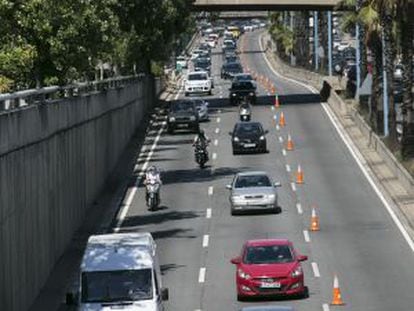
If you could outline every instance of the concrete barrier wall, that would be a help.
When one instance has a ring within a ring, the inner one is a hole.
[[[82,222],[86,211],[101,190],[107,178],[130,139],[142,121],[146,111],[153,105],[155,88],[153,80],[149,78],[143,78],[135,83],[97,93],[50,102],[0,114],[0,309],[10,311],[22,311],[28,308],[40,291],[53,267],[67,246],[73,234]]]

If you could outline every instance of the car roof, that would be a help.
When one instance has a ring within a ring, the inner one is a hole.
[[[294,311],[293,307],[287,306],[272,306],[268,305],[270,306],[259,306],[245,307],[240,310],[242,311]]]
[[[205,71],[192,71],[194,72],[189,72],[188,75],[196,75],[203,74],[207,74],[207,72]]]
[[[259,122],[250,121],[248,122],[238,122],[235,124],[235,128],[241,127],[242,126],[253,125],[257,125],[263,128],[261,123]]]
[[[145,232],[143,233],[128,233],[114,234],[94,235],[89,238],[82,261],[81,268],[82,271],[99,271],[122,270],[135,270],[153,267],[154,258],[156,246],[151,234]]]
[[[237,173],[237,176],[249,176],[264,175],[268,176],[267,172],[263,171],[244,171],[246,172],[241,172]]]
[[[245,245],[248,246],[262,246],[281,245],[291,245],[292,243],[287,239],[253,239],[255,240],[250,240],[246,241]]]

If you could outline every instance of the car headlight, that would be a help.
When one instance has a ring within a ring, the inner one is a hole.
[[[233,93],[232,92],[232,97],[234,97],[238,94]]]
[[[242,109],[240,113],[243,114],[249,114],[249,111],[246,109]]]
[[[247,280],[251,278],[252,277],[241,269],[238,269],[238,276],[243,279]]]
[[[274,195],[276,194],[270,194],[266,196],[268,198],[266,199],[274,200],[276,196]]]
[[[291,273],[291,276],[295,278],[301,276],[303,273],[302,267],[300,266],[296,267]]]
[[[259,140],[260,139],[261,140],[265,140],[265,136],[264,135],[260,136]]]
[[[170,122],[174,122],[175,121],[175,117],[170,117],[169,120]]]
[[[250,92],[249,95],[250,96],[254,96],[255,95],[254,92]]]
[[[191,116],[190,119],[191,121],[195,121],[196,119],[196,117],[195,116]]]
[[[234,137],[233,139],[235,142],[239,142],[239,138],[238,137]]]
[[[243,199],[243,197],[239,195],[232,195],[231,198],[232,201],[237,201]]]

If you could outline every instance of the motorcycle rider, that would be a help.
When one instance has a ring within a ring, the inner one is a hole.
[[[200,129],[198,134],[195,138],[194,141],[193,146],[199,146],[203,148],[205,150],[210,142],[210,140],[206,135],[203,129]]]
[[[157,183],[161,186],[162,182],[160,177],[160,173],[157,167],[153,165],[146,170],[146,171],[144,179],[144,185],[150,184]],[[148,192],[146,192],[146,201],[148,201]],[[159,192],[158,194],[158,201],[160,201]]]

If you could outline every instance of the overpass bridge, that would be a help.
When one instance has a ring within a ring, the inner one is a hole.
[[[193,10],[198,11],[276,11],[287,10],[289,11],[304,10],[321,11],[332,10],[342,1],[338,0],[195,0],[193,3]]]

